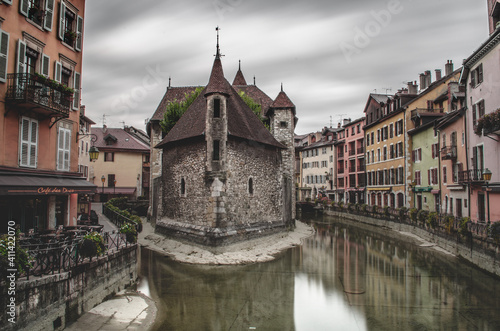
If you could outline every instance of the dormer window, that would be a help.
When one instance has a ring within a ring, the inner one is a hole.
[[[221,106],[220,99],[216,98],[214,100],[214,113],[213,117],[216,118],[220,118],[220,111]]]

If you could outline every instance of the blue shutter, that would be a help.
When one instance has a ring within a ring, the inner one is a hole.
[[[81,51],[82,47],[82,42],[83,24],[83,19],[81,16],[77,16],[77,21],[76,30],[77,36],[75,44],[75,48],[77,51]]]
[[[66,7],[63,1],[62,0],[60,4],[59,19],[59,28],[58,35],[59,39],[64,40],[65,24],[65,15]]]
[[[9,41],[9,35],[6,31],[0,30],[0,82],[6,82],[7,74],[8,57]]]
[[[45,6],[45,11],[44,26],[43,26],[45,30],[50,31],[52,30],[53,21],[54,3],[56,1],[52,0],[44,0],[46,1]]]

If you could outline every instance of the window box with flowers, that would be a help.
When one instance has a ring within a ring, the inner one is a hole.
[[[478,135],[482,135],[495,134],[500,135],[500,108],[491,113],[486,114],[479,119],[476,126],[475,125],[474,132]]]

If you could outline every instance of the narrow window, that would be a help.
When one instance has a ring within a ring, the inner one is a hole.
[[[220,99],[216,99],[218,98],[214,99],[214,116],[212,117],[216,118],[220,118]]]
[[[249,178],[248,183],[248,193],[251,195],[253,195],[254,191],[253,186],[253,179],[251,178]]]
[[[220,160],[220,141],[218,140],[214,140],[213,143],[213,160],[216,161],[216,160]]]
[[[186,188],[185,179],[183,178],[181,178],[181,185],[180,190],[181,196],[185,196],[186,192]]]
[[[288,127],[288,123],[285,121],[280,121],[280,127],[282,128],[286,128]]]

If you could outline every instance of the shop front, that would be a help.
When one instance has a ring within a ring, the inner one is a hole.
[[[8,221],[14,221],[21,231],[25,233],[31,230],[35,231],[54,229],[59,226],[76,225],[76,221],[78,209],[78,194],[91,194],[95,192],[96,186],[80,177],[65,175],[45,175],[15,172],[1,172],[0,177],[0,233],[6,233]]]

